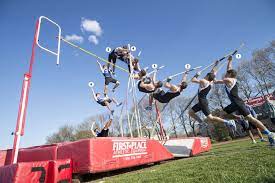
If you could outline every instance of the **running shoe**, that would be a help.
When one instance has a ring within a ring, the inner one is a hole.
[[[267,142],[269,141],[263,138],[261,138],[260,141],[263,142]]]
[[[269,139],[270,146],[275,146],[275,135],[272,131],[268,136],[268,141]]]
[[[116,105],[118,107],[122,105],[122,102],[121,102]]]

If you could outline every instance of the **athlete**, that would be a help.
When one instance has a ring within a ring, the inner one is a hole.
[[[173,99],[179,96],[180,96],[181,92],[186,88],[187,88],[187,73],[185,73],[184,72],[183,77],[180,83],[181,84],[175,85],[170,83],[171,79],[172,78],[167,78],[167,79],[164,85],[165,89],[166,88],[170,90],[166,91],[166,92],[160,88],[158,88],[155,92],[150,95],[149,100],[149,105],[147,108],[148,110],[152,109],[152,107],[153,99],[154,99],[161,103],[168,103]]]
[[[115,71],[116,60],[119,59],[124,62],[128,64],[129,65],[128,61],[130,57],[130,51],[128,50],[128,46],[125,45],[125,46],[115,48],[109,55],[108,58],[108,62],[107,66],[109,70],[110,66],[111,63],[113,66],[112,72],[114,73]]]
[[[110,118],[105,124],[103,128],[103,129],[100,130],[97,126],[93,131],[95,133],[93,133],[95,137],[108,137],[109,133],[109,127],[111,126],[113,118],[112,114],[110,117]]]
[[[217,66],[219,63],[219,61],[216,61],[211,71],[212,72],[207,73],[206,76],[202,79],[198,79],[198,77],[200,74],[200,72],[199,72],[192,78],[191,82],[199,84],[198,99],[198,103],[193,106],[189,111],[189,115],[195,120],[199,122],[199,124],[203,124],[204,123],[202,119],[196,114],[197,112],[202,111],[203,113],[206,117],[207,121],[212,121],[217,122],[224,123],[235,131],[236,130],[236,126],[235,123],[232,122],[212,115],[209,109],[208,103],[207,96],[210,91],[214,80],[216,75],[217,70]]]
[[[122,105],[121,101],[119,104],[114,98],[110,98],[106,95],[103,97],[101,97],[100,93],[95,93],[93,87],[92,89],[93,97],[96,102],[102,106],[107,107],[107,108],[111,113],[112,114],[114,113],[114,109],[113,111],[110,107],[111,102],[114,102],[118,108],[121,104]]]
[[[115,92],[115,90],[120,84],[120,82],[114,78],[113,78],[111,70],[105,65],[102,66],[98,60],[97,62],[103,75],[105,79],[104,90],[104,95],[107,95],[108,86],[110,83],[114,83],[115,84],[112,90],[112,92]]]
[[[215,83],[220,84],[225,84],[225,89],[229,99],[230,99],[231,103],[231,104],[224,108],[223,111],[222,115],[227,118],[235,119],[239,119],[241,118],[234,116],[236,115],[232,115],[232,113],[238,111],[247,121],[252,123],[253,124],[258,128],[264,132],[262,133],[268,135],[269,142],[271,146],[275,146],[275,135],[274,133],[269,131],[263,123],[251,115],[249,111],[246,107],[244,102],[239,96],[238,92],[237,75],[237,71],[232,68],[232,56],[229,56],[228,58],[227,71],[223,79],[221,80],[216,80]]]
[[[141,70],[138,75],[138,77],[140,81],[139,80],[137,87],[138,85],[138,89],[140,92],[147,93],[151,93],[155,92],[158,88],[162,87],[163,84],[162,81],[156,81],[156,73],[155,71],[152,77],[146,76],[146,72],[145,70]],[[137,79],[136,77],[135,79]]]

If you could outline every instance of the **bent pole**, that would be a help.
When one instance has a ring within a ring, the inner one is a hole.
[[[119,69],[125,72],[129,73],[128,70],[125,69],[119,66],[115,65],[112,63],[111,63],[107,60],[98,56],[95,54],[77,45],[67,40],[62,37],[60,37],[60,41],[61,40],[71,46],[80,50],[85,53],[94,57],[106,63],[108,63],[113,66],[114,66]]]

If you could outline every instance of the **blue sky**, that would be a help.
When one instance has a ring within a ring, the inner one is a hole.
[[[10,134],[15,129],[20,92],[22,84],[23,74],[27,72],[31,51],[35,22],[40,15],[44,15],[58,22],[63,29],[62,36],[75,34],[82,37],[84,41],[81,46],[107,59],[106,46],[113,47],[129,43],[142,50],[141,61],[143,67],[156,63],[167,67],[158,74],[160,78],[182,71],[185,64],[189,63],[193,66],[206,65],[218,57],[233,49],[243,41],[249,49],[243,49],[243,59],[249,59],[250,51],[264,46],[275,37],[275,1],[269,0],[230,0],[196,0],[184,1],[180,0],[162,1],[113,1],[109,0],[93,1],[69,1],[55,0],[39,1],[35,0],[21,1],[0,0],[0,33],[1,37],[0,52],[1,100],[0,109],[1,113],[0,144],[0,149],[11,147],[13,138]],[[63,124],[78,124],[90,116],[105,111],[104,109],[91,100],[90,93],[87,83],[92,79],[102,91],[103,79],[95,63],[95,59],[72,48],[63,43],[61,47],[61,63],[60,67],[55,67],[55,57],[37,48],[28,108],[25,135],[22,139],[22,146],[38,145],[45,142],[45,137],[58,129]],[[103,33],[98,37],[98,45],[88,41],[88,37],[94,33],[80,30],[81,23],[84,19],[98,21]],[[43,30],[41,41],[51,48],[55,44],[54,29],[48,25]],[[115,96],[121,101],[125,95],[127,75],[119,70],[117,74],[122,84]],[[190,95],[196,90],[196,86],[191,86],[185,94]],[[122,62],[118,64],[125,67]]]

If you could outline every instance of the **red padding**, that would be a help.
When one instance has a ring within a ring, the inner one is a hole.
[[[203,152],[209,151],[211,148],[211,143],[210,138],[206,137],[194,137],[194,143],[192,149],[191,155],[193,156],[199,154]]]
[[[0,167],[0,182],[7,183],[34,183],[38,182],[53,183],[57,183],[63,181],[71,182],[72,176],[72,170],[71,161],[69,160],[61,160],[57,161],[49,161],[29,162],[21,163],[10,165]]]
[[[27,162],[38,161],[55,160],[57,159],[57,144],[55,144],[51,145],[37,146],[33,147],[20,149],[19,152],[18,158],[18,162]]]
[[[173,158],[173,155],[164,148],[158,141],[140,138],[99,138],[95,139],[87,139],[65,144],[60,145],[58,149],[58,159],[71,158],[73,163],[73,173],[93,173],[102,172],[129,167],[156,162]]]

